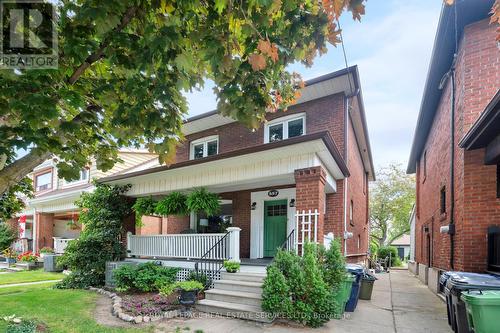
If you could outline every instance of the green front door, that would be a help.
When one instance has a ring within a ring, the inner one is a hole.
[[[264,257],[274,257],[277,251],[277,248],[281,246],[286,239],[287,217],[287,199],[283,200],[267,201],[264,204]]]

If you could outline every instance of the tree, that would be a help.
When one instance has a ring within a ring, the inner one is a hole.
[[[90,0],[64,0],[56,2],[59,51],[59,69],[29,70],[1,70],[0,75],[0,195],[46,159],[57,156],[57,166],[61,176],[69,180],[78,178],[79,170],[95,158],[98,169],[109,170],[117,160],[118,147],[146,147],[160,156],[160,162],[169,163],[175,155],[175,146],[182,139],[181,126],[187,107],[182,92],[202,87],[206,78],[215,82],[219,113],[234,118],[254,128],[263,120],[267,111],[287,108],[298,96],[296,92],[302,83],[299,76],[286,70],[287,66],[298,61],[310,66],[315,56],[327,52],[327,43],[338,44],[340,31],[336,23],[344,11],[350,11],[358,21],[364,13],[364,0],[251,0],[247,1],[235,0],[149,0],[94,1]],[[27,155],[9,164],[19,149],[30,150]],[[27,24],[18,29],[29,29]]]
[[[370,190],[370,215],[371,237],[379,246],[389,245],[396,239],[410,231],[410,214],[415,201],[415,180],[413,176],[406,174],[401,164],[390,164],[388,167],[381,169],[377,176],[378,179]]]
[[[5,222],[11,218],[15,216],[15,214],[21,211],[25,206],[22,196],[29,198],[33,197],[33,190],[32,183],[31,179],[25,177],[18,183],[8,188],[7,191],[0,195],[0,223]]]

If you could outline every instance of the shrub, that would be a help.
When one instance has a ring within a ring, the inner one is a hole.
[[[176,289],[176,284],[165,284],[159,289],[159,293],[163,296],[167,297],[173,293]]]
[[[322,266],[324,280],[330,288],[332,290],[337,291],[345,277],[346,270],[345,267],[345,259],[341,251],[341,245],[338,240],[334,240],[331,244],[329,249],[327,250],[322,246],[319,247],[320,262]]]
[[[125,265],[121,266],[113,272],[116,289],[120,291],[136,290],[144,292],[148,292],[160,290],[163,286],[175,283],[178,268],[163,267],[152,262],[149,262],[138,265]]]
[[[383,259],[391,257],[391,262],[389,265],[389,267],[397,266],[401,266],[401,262],[397,252],[396,248],[392,246],[383,246],[385,247],[380,247],[377,252],[378,258]]]
[[[64,254],[58,261],[59,266],[68,268],[73,272],[56,286],[60,288],[85,288],[91,286],[103,286],[105,278],[105,265],[107,261],[116,261],[121,259],[125,253],[121,240],[123,235],[122,222],[124,218],[132,213],[130,204],[123,194],[128,190],[130,186],[113,186],[101,184],[97,184],[93,193],[84,193],[76,203],[81,209],[79,221],[85,226],[78,239],[69,242]]]
[[[220,209],[219,196],[216,194],[210,192],[204,188],[199,188],[190,193],[187,198],[187,206],[189,211],[200,212],[204,212],[208,216],[213,216],[219,213]]]
[[[266,311],[276,316],[279,316],[305,324],[311,327],[318,327],[333,317],[336,306],[330,286],[324,281],[320,259],[321,257],[316,246],[312,244],[306,244],[304,247],[304,256],[300,257],[295,254],[290,252],[278,251],[274,261],[267,269],[268,273],[264,281],[262,308]]]
[[[40,253],[47,254],[52,254],[54,253],[54,249],[53,249],[49,247],[42,247],[44,248],[40,249]]]
[[[18,256],[17,260],[21,262],[35,263],[38,259],[38,256],[30,251],[26,251]]]
[[[6,223],[1,223],[0,221],[0,251],[2,251],[10,247],[13,242],[17,239],[17,231],[8,224]]]
[[[187,196],[179,192],[172,192],[163,199],[158,202],[156,206],[155,213],[159,215],[165,216],[172,215],[186,215],[190,212],[187,207]]]
[[[204,289],[208,289],[210,286],[212,282],[211,280],[205,273],[201,272],[197,272],[193,270],[188,274],[187,280],[190,281],[197,281],[201,283],[204,287]]]
[[[228,273],[236,273],[240,268],[240,263],[238,262],[233,261],[229,260],[225,260],[223,264],[224,267]]]

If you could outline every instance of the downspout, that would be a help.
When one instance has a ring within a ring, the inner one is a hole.
[[[456,53],[455,55],[451,70],[451,103],[450,120],[451,136],[450,140],[451,144],[451,150],[450,154],[451,158],[450,165],[450,201],[451,199],[450,208],[450,226],[449,230],[450,240],[450,266],[453,271],[454,267],[454,242],[455,226],[454,222],[455,200],[455,183],[454,179],[455,157],[455,95],[456,91],[455,80],[455,71]]]

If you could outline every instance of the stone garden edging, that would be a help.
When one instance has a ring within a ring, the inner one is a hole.
[[[125,313],[122,307],[122,298],[115,293],[99,288],[90,287],[89,290],[94,291],[104,296],[109,297],[112,301],[112,314],[116,317],[126,322],[137,324],[157,321],[163,319],[169,319],[181,316],[181,311],[177,309],[164,312],[158,315],[150,316],[141,316],[143,315],[133,316]]]

